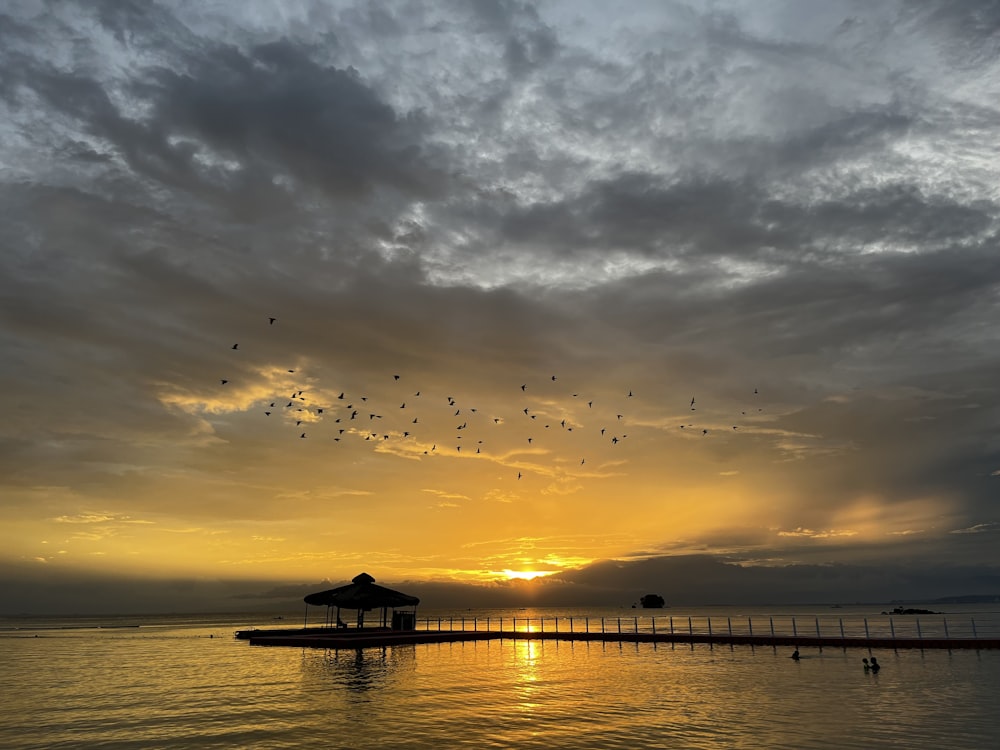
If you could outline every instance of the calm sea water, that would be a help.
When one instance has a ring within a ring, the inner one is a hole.
[[[0,620],[0,748],[462,748],[1000,748],[1000,651],[875,650],[883,669],[877,676],[862,671],[862,650],[804,649],[801,661],[789,660],[788,649],[522,640],[417,645],[348,651],[253,647],[232,637],[234,629],[301,624],[294,621],[275,622],[267,615],[175,617]],[[583,612],[461,612],[464,617],[581,617]],[[1000,613],[975,613],[983,628],[1000,619]],[[718,610],[712,620],[742,619],[743,613]],[[631,611],[590,613],[631,618]],[[812,622],[807,611],[797,612],[803,622]]]

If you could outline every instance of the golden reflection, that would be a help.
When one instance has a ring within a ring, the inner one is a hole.
[[[536,684],[539,678],[538,671],[538,659],[540,655],[540,643],[532,640],[516,640],[514,644],[517,670],[515,683],[516,699],[516,706],[523,712],[533,711],[539,704],[536,694],[538,688]]]

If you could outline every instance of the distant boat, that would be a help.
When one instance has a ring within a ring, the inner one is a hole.
[[[645,594],[640,599],[640,603],[643,608],[663,608],[665,605],[665,601],[663,597],[657,594]]]

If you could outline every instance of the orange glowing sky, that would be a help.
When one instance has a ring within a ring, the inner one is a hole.
[[[0,581],[55,581],[69,573],[146,580],[341,581],[365,569],[381,581],[567,583],[596,563],[704,555],[745,567],[820,565],[959,568],[987,588],[998,585],[998,312],[996,118],[985,111],[996,67],[966,16],[832,2],[806,15],[795,5],[735,3],[725,12],[632,3],[615,12],[575,3],[454,7],[430,1],[377,11],[366,3],[333,3],[322,13],[270,4],[95,9],[83,2],[42,9],[17,5],[0,34],[0,61],[10,83],[0,89],[1,228],[0,381],[7,396],[0,442]]]

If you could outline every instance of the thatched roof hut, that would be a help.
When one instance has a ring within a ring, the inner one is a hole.
[[[340,609],[357,610],[357,627],[364,627],[364,613],[376,609],[382,609],[381,625],[386,628],[388,608],[394,610],[392,623],[394,628],[410,629],[414,620],[413,613],[408,617],[397,617],[395,610],[406,607],[415,608],[419,603],[419,598],[376,584],[374,578],[365,572],[353,578],[351,583],[335,588],[307,595],[304,600],[307,605],[327,606],[328,624],[332,623],[331,613],[336,607],[336,622],[339,627],[347,627],[340,618]]]

